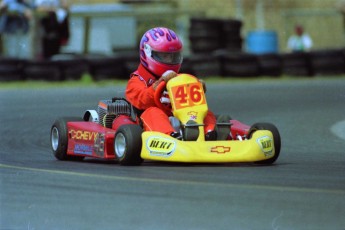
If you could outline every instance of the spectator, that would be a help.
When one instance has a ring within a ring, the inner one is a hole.
[[[312,47],[313,43],[311,37],[306,33],[304,31],[303,27],[300,25],[296,25],[295,28],[295,34],[291,36],[290,37],[288,40],[288,49],[291,51],[296,52],[300,52],[309,51]]]
[[[28,1],[24,0],[2,0],[0,3],[0,34],[4,43],[5,52],[4,52],[6,56],[19,57],[28,56],[27,36],[26,35],[29,30],[29,22],[32,17],[32,6]]]
[[[35,0],[35,5],[38,13],[41,15],[40,19],[40,23],[42,27],[41,34],[41,47],[42,55],[44,59],[48,59],[52,56],[56,54],[60,53],[61,46],[66,45],[68,41],[69,37],[68,5],[67,1],[61,0]]]
[[[29,24],[28,20],[32,18],[31,5],[27,2],[24,0],[2,0],[0,4],[0,10],[1,14],[0,21],[0,33],[14,33],[18,31],[19,30],[24,31],[22,32],[27,33],[29,29]]]

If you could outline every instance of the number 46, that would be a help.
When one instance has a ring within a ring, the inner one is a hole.
[[[181,104],[195,105],[201,104],[204,100],[204,96],[202,89],[202,85],[199,83],[194,83],[192,84],[187,84],[182,86],[178,86],[178,87],[176,90],[174,95],[175,99],[176,100]]]

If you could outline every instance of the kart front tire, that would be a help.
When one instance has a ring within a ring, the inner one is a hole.
[[[50,137],[52,150],[55,157],[59,160],[65,161],[67,160],[80,161],[84,159],[84,157],[80,156],[73,156],[67,155],[68,139],[68,133],[67,122],[76,121],[83,121],[83,119],[78,117],[65,117],[61,118],[58,118],[54,123],[51,128],[51,130]]]
[[[265,165],[273,164],[278,158],[280,154],[281,144],[281,139],[280,134],[277,128],[273,124],[269,123],[257,123],[253,125],[252,125],[249,132],[249,137],[251,138],[254,132],[260,130],[267,130],[271,132],[273,136],[274,145],[275,151],[275,155],[271,158],[266,160],[260,161],[255,162],[255,163],[260,164],[267,164]]]
[[[114,149],[116,156],[118,160],[121,165],[140,165],[143,161],[140,155],[141,153],[142,139],[141,135],[143,131],[139,125],[131,124],[126,125],[121,125],[115,134],[114,143]]]

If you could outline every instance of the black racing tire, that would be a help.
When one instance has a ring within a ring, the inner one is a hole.
[[[214,37],[211,36],[207,37],[190,37],[190,39],[191,49],[193,53],[202,53],[206,54],[216,50],[222,48],[220,40],[218,37]]]
[[[62,81],[67,80],[79,80],[81,79],[83,74],[88,72],[88,66],[85,60],[80,57],[79,55],[71,53],[61,53],[53,55],[49,60],[58,64],[61,71],[61,78],[60,78]]]
[[[330,49],[326,50],[322,50],[312,51],[309,53],[310,57],[310,62],[311,68],[314,74],[317,75],[327,75],[325,76],[344,74],[345,72],[345,60],[343,52],[341,49]]]
[[[236,53],[224,52],[226,53],[221,53],[219,54],[221,59],[222,66],[223,76],[236,77],[253,77],[260,76],[261,74],[259,65],[258,60],[256,55],[244,53]]]
[[[260,130],[267,130],[272,132],[273,136],[274,143],[275,153],[274,157],[271,158],[266,160],[254,162],[258,164],[263,164],[267,165],[272,164],[277,160],[280,154],[281,146],[281,139],[280,134],[277,128],[273,124],[269,123],[257,123],[253,125],[252,125],[249,131],[249,137],[251,138],[254,132]]]
[[[88,64],[90,73],[95,81],[105,80],[112,79],[127,79],[128,75],[126,75],[124,59],[122,57],[118,57],[114,56],[115,57],[94,58],[85,59]]]
[[[61,118],[58,118],[53,124],[51,128],[50,137],[51,145],[53,153],[56,159],[64,161],[70,160],[73,161],[80,161],[84,159],[84,157],[82,156],[73,156],[67,155],[68,139],[68,135],[67,122],[76,121],[83,121],[83,119],[79,117],[65,117]]]
[[[24,77],[22,73],[23,66],[25,65],[25,60],[14,58],[10,58],[0,57],[0,81],[19,81],[24,80]]]
[[[140,62],[140,58],[138,58],[137,52],[133,52],[135,53],[130,53],[123,55],[122,56],[124,64],[124,72],[123,79],[127,79],[131,74],[133,71],[134,68],[135,70],[138,66]]]
[[[263,54],[257,55],[258,60],[261,71],[261,74],[264,76],[270,76],[277,77],[281,75],[282,75],[282,69],[283,71],[282,65],[282,61],[281,57],[277,54],[269,53],[271,54]]]
[[[219,59],[212,56],[213,55],[207,54],[196,54],[188,58],[188,63],[191,71],[185,73],[190,73],[198,77],[199,78],[205,78],[215,76],[220,76],[221,72],[221,64]]]
[[[304,52],[295,52],[293,53],[288,53],[282,54],[280,55],[282,62],[282,73],[286,75],[295,76],[313,76],[313,72],[311,67],[310,66],[310,56],[308,53]]]
[[[231,131],[230,128],[231,125],[224,125],[224,123],[230,123],[231,118],[232,119],[229,115],[221,114],[220,115],[216,115],[217,123],[216,129],[217,131],[217,140],[228,140],[228,138],[230,134]]]
[[[140,155],[141,154],[142,140],[141,135],[143,131],[139,125],[131,124],[123,125],[119,128],[115,134],[114,141],[114,148],[115,154],[120,164],[130,166],[140,165],[143,161]]]
[[[58,62],[45,60],[46,61],[30,61],[26,62],[23,68],[23,74],[26,80],[36,80],[55,81],[60,81],[61,79],[61,72],[59,64],[57,63]]]
[[[219,19],[211,18],[202,18],[194,17],[190,19],[190,31],[194,32],[199,31],[199,33],[210,34],[215,34],[220,35],[221,32],[223,28],[222,29],[223,24],[223,20]]]

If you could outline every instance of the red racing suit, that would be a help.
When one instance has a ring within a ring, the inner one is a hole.
[[[155,92],[152,84],[157,80],[153,74],[148,71],[145,67],[140,64],[137,70],[131,74],[130,79],[127,85],[125,94],[126,98],[132,105],[138,109],[143,111],[140,117],[143,123],[143,127],[145,131],[156,131],[164,133],[169,135],[173,132],[175,132],[174,129],[170,123],[168,116],[165,112],[156,106],[154,100],[154,94]],[[209,110],[204,120],[205,126],[205,133],[211,131],[215,129],[216,119],[214,114]]]

